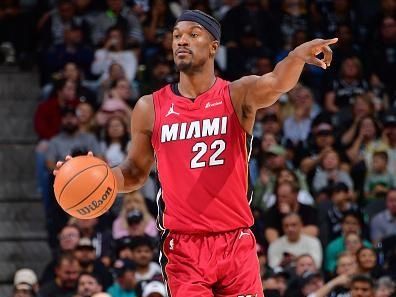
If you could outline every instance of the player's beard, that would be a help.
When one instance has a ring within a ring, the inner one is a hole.
[[[191,72],[192,66],[193,68],[192,63],[192,61],[191,60],[187,62],[183,61],[181,61],[178,63],[176,65],[177,70],[181,72],[187,72],[185,73]]]
[[[188,74],[191,73],[196,73],[201,71],[206,61],[203,59],[197,61],[197,59],[194,64],[192,58],[189,60],[179,60],[179,61],[175,63],[178,71]]]

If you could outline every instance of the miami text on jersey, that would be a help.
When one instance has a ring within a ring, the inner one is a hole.
[[[229,119],[225,116],[211,119],[205,119],[198,121],[186,122],[178,123],[174,123],[170,125],[166,124],[162,125],[161,130],[161,142],[163,143],[171,141],[182,140],[194,138],[200,138],[210,136],[223,135],[227,133],[227,119]]]

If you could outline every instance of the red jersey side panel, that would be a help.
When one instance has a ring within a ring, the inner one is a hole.
[[[158,202],[160,210],[158,221],[160,228],[183,232],[220,232],[245,227],[250,227],[253,223],[253,218],[249,207],[248,186],[248,162],[247,135],[242,128],[234,111],[229,93],[229,83],[217,77],[215,84],[206,92],[202,94],[192,101],[173,93],[169,85],[161,89],[153,94],[155,113],[155,120],[152,141],[157,161],[158,172],[162,190],[158,197]]]

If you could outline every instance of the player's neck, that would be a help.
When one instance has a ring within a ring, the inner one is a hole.
[[[195,98],[208,90],[212,87],[216,80],[215,76],[214,71],[209,74],[205,71],[203,72],[195,73],[191,74],[191,73],[187,74],[182,72],[180,74],[180,81],[178,87],[180,94],[185,97],[190,98]]]

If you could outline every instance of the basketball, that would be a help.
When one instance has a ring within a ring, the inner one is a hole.
[[[91,156],[79,156],[67,161],[62,165],[55,178],[54,185],[54,192],[58,203],[64,211],[74,217],[82,219],[89,219],[97,217],[106,212],[113,204],[117,195],[117,187],[115,178],[109,166],[101,159]]]

